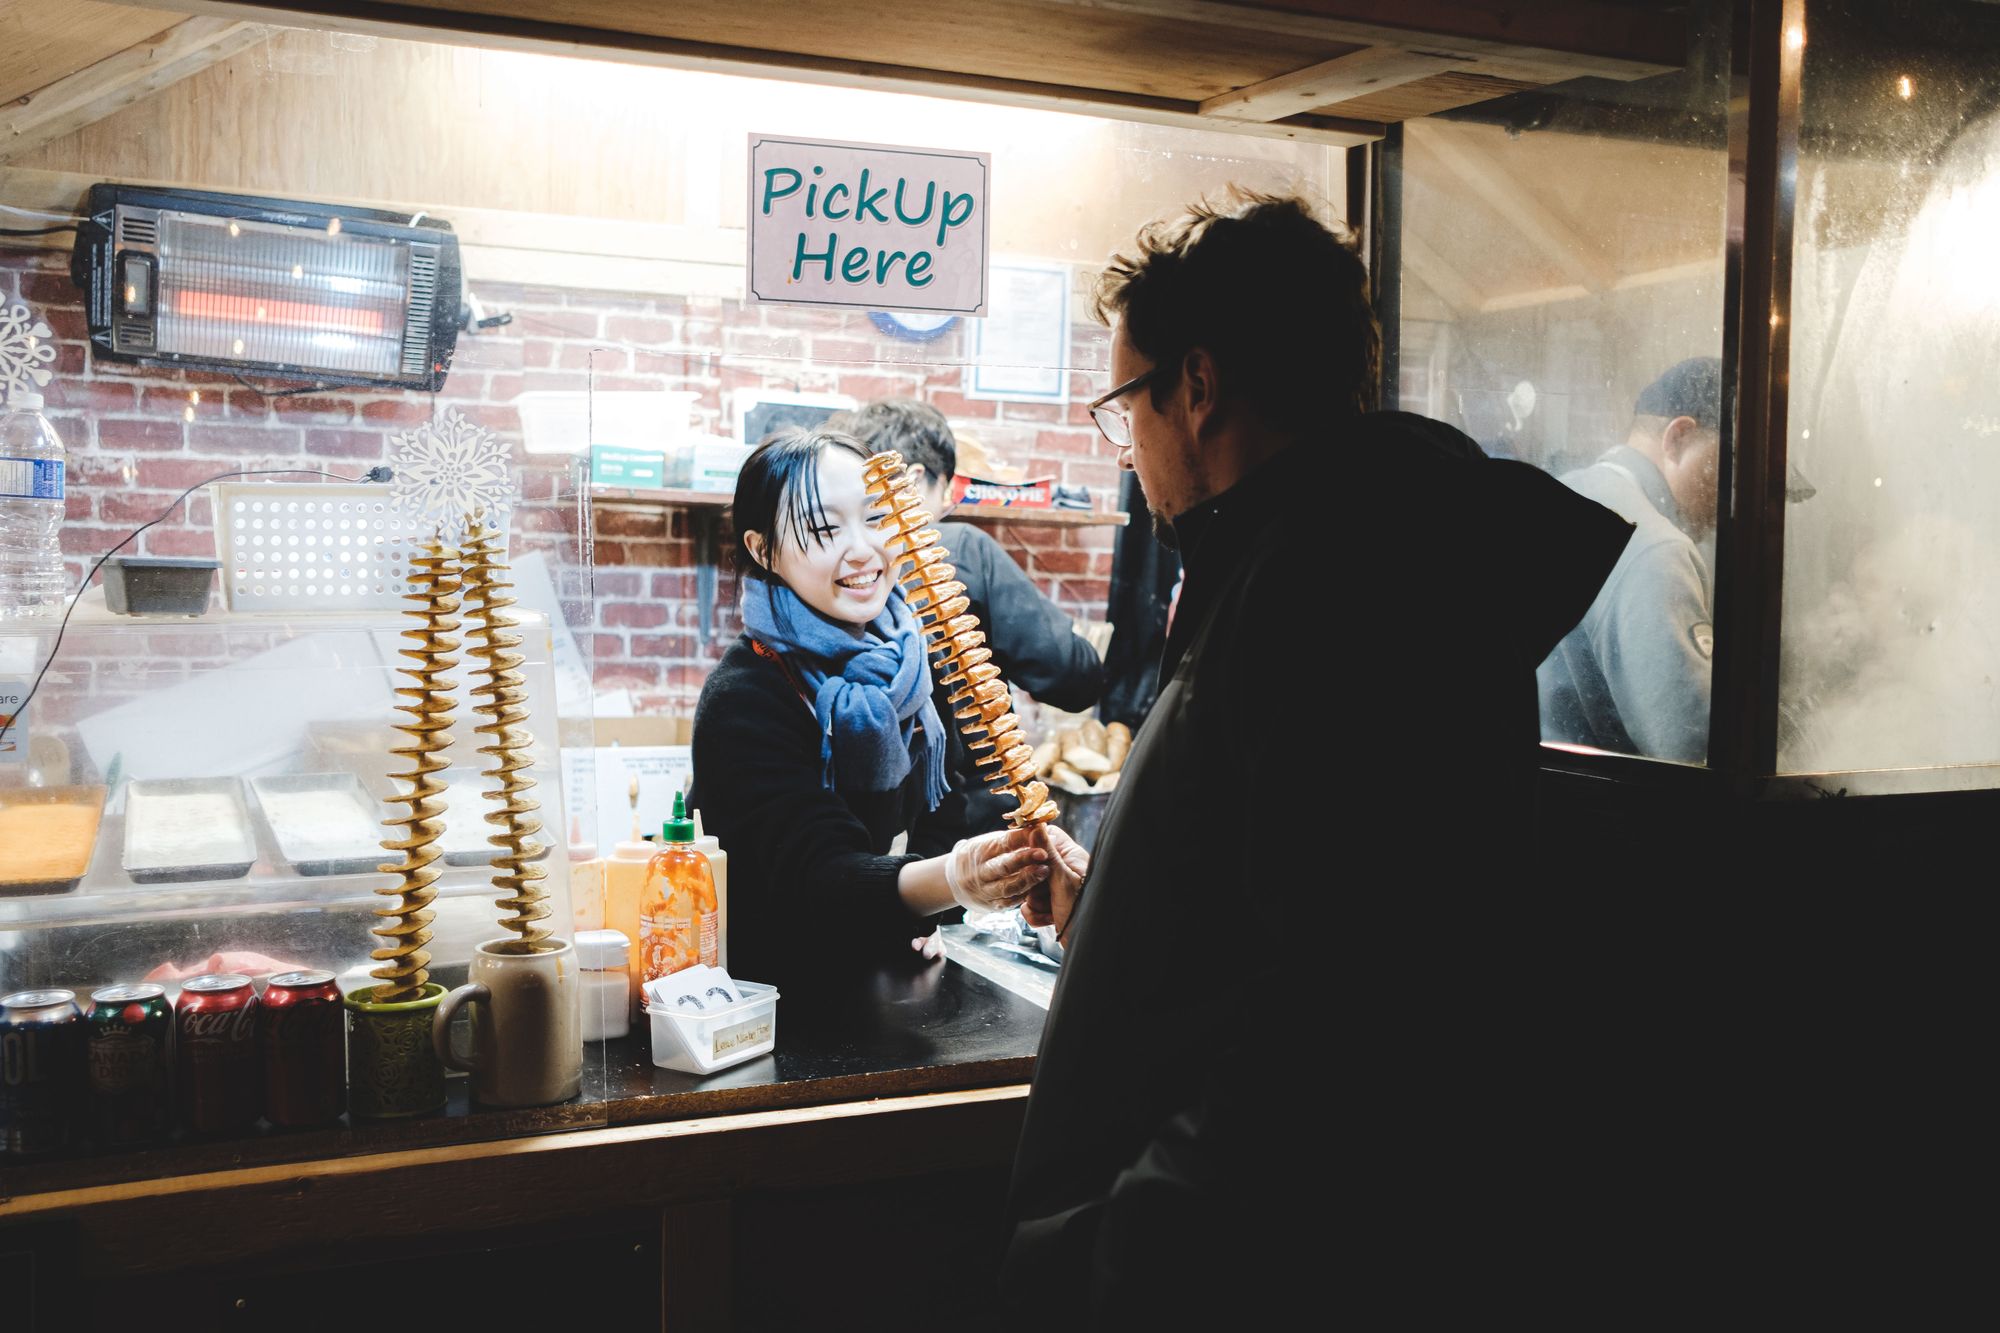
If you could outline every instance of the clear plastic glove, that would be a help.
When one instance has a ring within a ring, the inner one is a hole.
[[[954,900],[969,911],[985,912],[1012,909],[1048,878],[1050,853],[1033,829],[1004,830],[959,841],[945,860],[946,882]]]
[[[1047,824],[1038,829],[1039,838],[1051,853],[1050,876],[1030,893],[1023,907],[1023,915],[1028,925],[1038,928],[1055,927],[1058,941],[1066,933],[1070,916],[1090,864],[1090,855],[1055,824]]]
[[[928,935],[913,938],[910,947],[927,961],[934,961],[943,956],[945,951],[944,940],[941,931],[934,931]]]

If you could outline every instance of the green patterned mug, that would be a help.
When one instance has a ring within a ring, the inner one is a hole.
[[[441,1110],[446,1100],[444,1070],[433,1049],[431,1030],[433,1017],[446,992],[442,985],[430,982],[416,1000],[386,1003],[371,1000],[380,986],[365,987],[346,995],[344,1003],[350,1017],[349,1064],[349,1106],[356,1118],[390,1118],[423,1115]]]

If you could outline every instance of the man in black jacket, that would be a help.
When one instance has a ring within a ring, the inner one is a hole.
[[[1540,1029],[1516,1035],[1492,1015],[1518,1012],[1491,967],[1517,965],[1481,907],[1432,908],[1436,895],[1477,887],[1484,903],[1531,872],[1538,734],[1535,666],[1585,612],[1632,529],[1531,466],[1486,458],[1471,440],[1440,422],[1370,411],[1380,344],[1361,263],[1300,201],[1241,194],[1141,232],[1138,258],[1116,258],[1097,288],[1098,315],[1113,324],[1110,389],[1092,411],[1187,565],[1154,709],[1139,733],[1089,863],[1070,846],[1043,908],[1067,941],[1015,1165],[1005,1289],[1020,1327],[1288,1327],[1355,1306],[1396,1260],[1444,1265],[1412,1288],[1401,1315],[1438,1290],[1481,1278],[1446,1235],[1455,1221],[1486,1228],[1511,1187],[1475,1185],[1459,1156],[1506,1118]]]
[[[974,524],[940,521],[935,525],[983,629],[1003,678],[1041,703],[1074,713],[1096,704],[1104,688],[1103,664],[1092,644],[1073,631],[1069,616],[1045,597],[999,543]],[[945,417],[934,407],[911,400],[880,400],[834,417],[827,425],[851,434],[873,450],[898,452],[909,464],[923,468],[925,505],[940,519],[951,509],[950,493],[956,470],[956,440]],[[949,762],[952,791],[932,824],[963,829],[959,836],[1000,830],[1017,802],[990,794],[963,741],[955,733]]]

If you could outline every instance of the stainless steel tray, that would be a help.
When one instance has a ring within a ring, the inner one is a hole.
[[[393,832],[383,826],[384,809],[365,792],[359,779],[351,773],[325,773],[256,778],[250,782],[280,858],[301,875],[318,876],[368,872],[397,858],[382,848],[381,842]]]
[[[233,879],[245,876],[256,859],[256,847],[240,778],[136,780],[127,783],[123,868],[138,883],[166,883]]]

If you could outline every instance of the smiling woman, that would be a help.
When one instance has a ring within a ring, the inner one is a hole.
[[[743,974],[790,984],[804,976],[873,967],[890,951],[937,958],[936,917],[956,907],[985,911],[1014,906],[1046,878],[1051,834],[1006,831],[962,840],[936,813],[948,787],[946,753],[954,738],[936,699],[922,631],[897,582],[863,482],[864,446],[840,432],[791,430],[760,445],[740,472],[734,502],[745,633],[727,652],[703,689],[693,726],[694,802],[732,860],[731,951]],[[888,854],[897,835],[908,832],[908,853]]]

